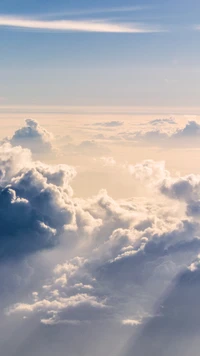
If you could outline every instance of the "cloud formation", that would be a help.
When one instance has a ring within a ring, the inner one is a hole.
[[[114,320],[122,325],[135,327],[139,325],[151,309],[153,304],[166,286],[184,266],[190,265],[200,247],[200,226],[195,214],[188,214],[188,204],[199,199],[198,185],[199,180],[198,176],[191,181],[186,177],[172,177],[166,169],[163,162],[146,161],[133,167],[131,174],[145,184],[150,180],[157,191],[158,201],[130,199],[126,201],[115,201],[103,190],[96,196],[90,199],[84,200],[77,199],[77,203],[93,222],[96,228],[91,230],[86,253],[84,257],[77,256],[56,266],[53,272],[52,280],[45,284],[42,290],[38,291],[37,300],[33,299],[32,303],[18,303],[7,310],[8,315],[18,313],[24,315],[38,314],[41,322],[48,325],[73,323],[77,324],[99,320]],[[188,181],[190,186],[189,193],[187,187],[178,188],[179,194],[172,194],[180,180]],[[84,220],[78,220],[80,228]],[[196,265],[190,268],[196,269]],[[144,294],[144,300],[140,297]]]
[[[12,147],[8,142],[0,147],[0,227],[1,231],[0,246],[0,259],[15,258],[43,249],[52,247],[56,245],[59,234],[64,230],[66,226],[74,223],[75,210],[71,200],[72,190],[69,184],[70,180],[75,176],[75,169],[66,165],[50,166],[37,162],[32,161],[31,154],[29,150],[18,147]]]
[[[49,165],[33,160],[30,150],[19,146],[14,147],[8,142],[0,146],[0,227],[1,231],[0,246],[0,261],[20,259],[36,252],[51,249],[61,242],[62,258],[49,273],[47,279],[43,277],[38,286],[32,290],[32,297],[20,299],[6,309],[6,315],[10,318],[18,315],[26,320],[33,316],[44,325],[52,326],[63,325],[79,326],[97,323],[113,323],[125,329],[144,327],[148,315],[152,315],[153,307],[156,301],[178,273],[184,269],[195,272],[199,267],[196,257],[200,249],[200,226],[199,222],[200,208],[200,176],[192,174],[184,176],[178,175],[174,176],[166,169],[164,161],[157,162],[149,160],[133,165],[123,165],[132,177],[136,188],[138,183],[151,193],[145,197],[122,200],[115,200],[103,189],[96,195],[86,199],[74,196],[70,183],[76,174],[75,168],[65,165]],[[43,143],[48,135],[35,121],[27,121],[27,126],[15,132],[13,142],[29,137],[35,142],[35,137]],[[102,156],[102,150],[95,150],[100,146],[94,141],[84,141],[79,145],[72,145],[71,149],[82,154],[93,151],[100,156],[100,161],[107,167],[117,167],[116,161],[111,156]],[[70,257],[64,257],[67,240],[74,239],[76,245],[74,250],[70,250]],[[179,134],[185,136],[185,131],[194,133],[194,125],[190,123]]]
[[[26,119],[25,122],[25,126],[24,126],[17,130],[16,131],[13,136],[9,139],[7,140],[14,146],[15,146],[19,145],[23,147],[28,148],[34,153],[39,155],[51,153],[53,152],[53,148],[52,143],[53,139],[53,135],[41,126],[39,124],[36,120],[30,119]]]
[[[165,124],[172,126],[176,125],[173,119],[158,119],[149,122],[149,124],[153,126],[153,128],[148,128],[143,130],[130,132],[132,131],[119,133],[118,135],[122,140],[132,142],[136,145],[145,145],[165,147],[170,147],[197,146],[200,136],[200,125],[195,121],[190,121],[182,128],[178,128],[171,131],[171,129],[165,127]]]

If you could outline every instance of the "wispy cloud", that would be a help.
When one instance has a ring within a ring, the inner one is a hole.
[[[140,11],[144,10],[149,9],[149,6],[124,6],[124,7],[104,8],[83,9],[78,10],[62,11],[56,13],[52,13],[44,14],[43,17],[48,17],[67,16],[73,16],[86,15],[97,14],[116,13],[122,13]]]
[[[93,32],[116,33],[146,33],[161,32],[160,28],[156,26],[150,26],[143,24],[135,24],[113,23],[105,21],[85,20],[52,20],[48,21],[40,20],[32,18],[25,17],[11,16],[6,16],[2,15],[4,16],[0,16],[0,27],[6,27],[26,29],[53,31],[65,31],[88,32]]]

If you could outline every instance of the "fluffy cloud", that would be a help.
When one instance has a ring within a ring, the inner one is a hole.
[[[8,139],[10,143],[14,146],[20,145],[21,146],[25,148],[29,148],[32,152],[38,154],[42,154],[51,153],[53,150],[52,142],[53,140],[53,135],[47,131],[47,130],[40,126],[38,122],[32,119],[26,119],[25,122],[25,126],[17,130],[16,131],[13,136],[9,139]]]
[[[145,183],[149,185],[156,185],[156,186],[161,182],[168,177],[170,177],[170,173],[165,169],[165,163],[164,161],[156,162],[152,160],[146,160],[141,163],[134,165],[129,165],[128,168],[131,175],[136,179]]]
[[[54,246],[57,242],[57,238],[66,226],[75,223],[75,210],[71,200],[72,190],[69,184],[70,180],[75,176],[75,170],[67,165],[50,166],[37,162],[32,161],[31,154],[29,150],[18,147],[13,147],[7,143],[0,147],[0,180],[1,184],[0,193],[0,227],[1,231],[0,246],[0,258],[16,257],[39,250]]]
[[[193,121],[189,121],[184,128],[177,130],[177,132],[172,136],[175,138],[199,138],[200,134],[200,126],[197,122]]]

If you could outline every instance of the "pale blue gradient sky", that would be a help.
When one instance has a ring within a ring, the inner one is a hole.
[[[200,1],[177,0],[161,1],[154,0],[150,2],[130,0],[125,3],[121,0],[115,1],[89,1],[79,2],[59,0],[41,1],[6,0],[0,2],[0,41],[1,45],[0,68],[0,105],[86,105],[177,106],[198,106],[200,85],[199,46],[200,32],[194,28],[200,23],[199,19]],[[62,20],[76,21],[76,31],[62,30],[48,30],[50,20],[50,27],[54,26],[53,20],[58,21],[59,26],[63,26]],[[20,28],[18,22],[20,16],[21,26],[27,26],[26,19],[37,21],[37,29],[33,29],[33,24],[28,23],[28,28]],[[132,30],[133,33],[113,33],[100,31],[115,31],[117,25],[120,31]],[[134,33],[136,28],[145,33]],[[100,29],[95,28],[96,23],[100,24]],[[46,29],[39,29],[42,25]]]

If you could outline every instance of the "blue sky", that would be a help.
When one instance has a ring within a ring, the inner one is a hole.
[[[88,1],[80,2],[57,0],[59,1],[25,1],[3,0],[0,4],[0,41],[1,45],[0,68],[0,96],[2,105],[112,105],[145,106],[198,106],[198,98],[200,73],[199,68],[199,46],[200,32],[194,29],[200,22],[198,17],[200,6],[198,1],[139,1]],[[60,29],[55,30],[55,20]],[[75,24],[76,31],[70,31]],[[63,19],[66,23],[63,28]]]

